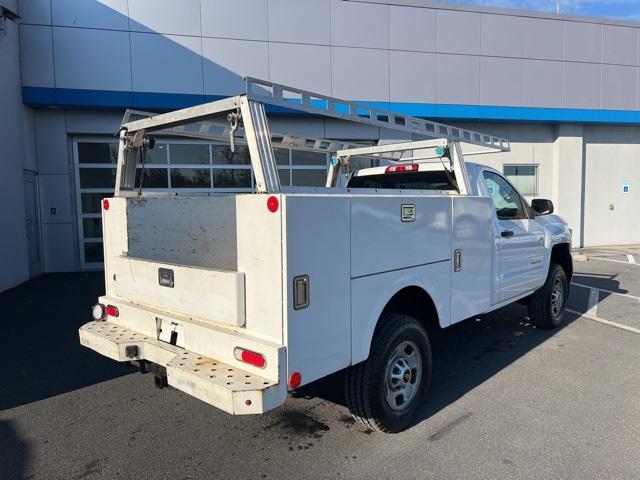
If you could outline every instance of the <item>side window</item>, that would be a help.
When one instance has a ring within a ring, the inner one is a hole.
[[[528,218],[521,199],[516,190],[501,176],[489,171],[484,171],[483,174],[486,185],[491,197],[498,219],[504,220],[524,218]]]

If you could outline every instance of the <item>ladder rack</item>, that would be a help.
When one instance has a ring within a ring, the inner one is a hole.
[[[288,109],[298,110],[313,114],[321,115],[373,126],[401,131],[433,138],[443,138],[452,141],[467,143],[485,147],[494,151],[510,151],[509,140],[420,118],[400,114],[353,102],[338,99],[325,95],[311,92],[247,76],[245,80],[247,97],[252,100]]]
[[[293,150],[304,151],[334,153],[341,150],[362,148],[368,145],[357,143],[306,136],[270,132],[272,148],[289,148]],[[160,136],[164,135],[230,143],[231,128],[228,122],[224,122],[203,120],[196,123],[185,124],[154,131],[155,135]],[[154,117],[154,113],[128,109],[124,115],[122,124],[127,124],[131,121]],[[234,141],[243,145],[247,144],[245,129],[240,127],[234,132]]]
[[[134,196],[137,151],[150,145],[149,133],[155,132],[213,140],[227,140],[233,145],[236,139],[248,145],[257,193],[278,193],[281,189],[273,146],[336,153],[331,159],[326,186],[335,187],[342,170],[348,165],[349,157],[359,155],[402,162],[403,152],[424,147],[419,140],[387,147],[366,147],[355,143],[290,135],[281,135],[270,133],[264,104],[272,105],[288,111],[297,110],[311,114],[410,133],[412,137],[438,139],[445,142],[451,167],[457,177],[460,194],[467,194],[470,190],[460,143],[468,143],[481,147],[482,151],[472,153],[503,152],[510,150],[509,142],[501,138],[420,118],[405,115],[250,77],[245,77],[245,93],[177,111],[131,120],[136,112],[127,112],[120,130],[115,196]],[[221,127],[219,121],[229,121],[229,127]],[[415,156],[404,161],[419,158]]]

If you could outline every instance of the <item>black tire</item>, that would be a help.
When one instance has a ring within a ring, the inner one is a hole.
[[[528,310],[531,323],[539,328],[550,329],[557,327],[561,323],[563,318],[568,296],[568,285],[566,273],[560,265],[551,263],[545,284],[531,296],[528,305]],[[554,301],[554,290],[560,287],[561,299],[561,304],[559,307]]]
[[[388,433],[397,433],[407,428],[414,420],[418,411],[426,399],[431,380],[431,349],[427,333],[422,325],[415,319],[407,315],[390,313],[381,315],[382,326],[373,339],[370,354],[368,359],[347,369],[345,376],[345,396],[347,405],[353,416],[367,428]],[[404,395],[401,390],[411,389],[405,404],[397,405],[393,409],[387,399],[387,385],[393,384],[391,372],[396,372],[395,379],[398,390],[393,389],[390,395],[397,395],[396,400]],[[390,362],[394,360],[400,361],[405,353],[416,364],[416,369],[407,368],[401,376]],[[417,350],[418,356],[414,356],[413,350]],[[386,378],[389,371],[389,382]]]

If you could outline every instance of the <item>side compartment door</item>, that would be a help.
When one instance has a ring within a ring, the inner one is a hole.
[[[489,170],[482,170],[482,182],[486,192],[491,197],[494,208],[494,229],[495,243],[498,247],[497,264],[499,274],[498,289],[498,302],[502,302],[535,289],[540,285],[540,278],[544,271],[544,232],[530,216],[526,204],[514,187],[504,178],[496,172]]]

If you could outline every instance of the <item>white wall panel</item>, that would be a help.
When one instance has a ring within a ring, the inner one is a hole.
[[[483,55],[512,57],[521,58],[523,54],[523,41],[524,19],[523,17],[490,14],[483,14],[482,19],[481,42],[481,50]]]
[[[268,34],[267,18],[268,18],[267,0],[201,0],[202,34],[207,37],[216,37],[255,40],[267,40]]]
[[[637,167],[640,154],[640,146],[638,142],[640,131],[639,127],[594,126],[596,127],[585,127],[585,160],[586,164],[585,181],[584,225],[584,242],[586,246],[631,244],[640,242],[640,230],[637,226],[638,208],[640,201],[640,171]],[[628,181],[632,187],[629,193],[622,193],[622,181]]]
[[[119,130],[123,116],[124,111],[95,111],[65,110],[67,132],[70,134],[102,134],[112,136]]]
[[[479,87],[480,65],[479,57],[475,56],[438,54],[436,56],[436,99],[438,103],[469,104],[478,104],[479,100]]]
[[[357,48],[332,47],[331,51],[332,67],[332,95],[336,97],[350,100],[389,101],[389,52],[384,50],[377,50]]]
[[[522,104],[523,59],[517,59],[493,57],[481,57],[480,66],[480,104],[485,105],[494,105],[517,106]]]
[[[40,204],[40,214],[42,223],[70,223],[75,219],[72,215],[71,201],[72,197],[71,192],[69,174],[62,175],[58,174],[49,175],[47,174],[39,174],[38,183],[38,187]]]
[[[235,95],[243,91],[244,84],[242,78],[246,75],[267,79],[269,75],[269,61],[268,44],[264,42],[228,39],[202,38],[203,58],[204,93],[211,95]]]
[[[289,133],[295,135],[309,135],[318,138],[325,138],[325,131],[324,120],[320,118],[290,117],[275,116],[268,119],[269,123],[269,127],[272,132],[281,133]]]
[[[537,60],[524,59],[523,84],[523,104],[527,106],[540,107],[560,107],[562,104],[562,91],[563,63],[555,61]]]
[[[294,86],[311,91],[331,95],[331,47],[325,46],[271,43],[269,47],[269,78],[275,82]]]
[[[537,18],[524,18],[523,52],[524,58],[556,60],[563,60],[563,47],[564,25],[563,21]]]
[[[193,37],[136,33],[131,33],[131,50],[133,69],[133,90],[140,92],[162,92],[192,94],[203,94],[203,83],[201,49],[201,38]]]
[[[331,45],[375,48],[389,48],[389,5],[346,2],[339,0],[332,0],[331,7]]]
[[[390,49],[434,52],[436,44],[436,13],[435,9],[397,6],[392,5],[389,12],[390,18],[389,24],[390,44]]]
[[[390,102],[412,102],[431,103],[435,102],[435,53],[397,51],[390,51]]]
[[[569,108],[588,108],[595,109],[600,108],[601,64],[575,63],[565,63],[564,68],[563,91],[563,106]]]
[[[202,34],[201,25],[201,15],[200,0],[181,0],[177,2],[173,0],[129,0],[130,27],[132,31],[199,36]]]
[[[269,40],[283,42],[308,43],[326,45],[330,44],[330,29],[331,15],[330,10],[331,4],[330,0],[309,0],[305,1],[295,0],[268,0],[268,18]]]
[[[54,223],[42,225],[43,246],[44,268],[45,272],[49,273],[56,272],[67,272],[77,270],[75,239],[73,228],[71,223],[60,224]]]
[[[51,27],[45,26],[20,25],[20,61],[22,86],[45,87],[54,87],[54,82],[53,47],[52,40],[52,31]]]
[[[605,109],[628,110],[636,103],[636,74],[637,68],[632,66],[608,65],[602,65],[602,89],[601,108]]]
[[[358,124],[336,119],[325,119],[325,138],[351,139],[356,140],[364,140],[366,141],[379,139],[379,128],[367,125]]]
[[[69,157],[67,141],[67,133],[65,121],[65,112],[60,110],[51,110],[39,109],[35,111],[34,119],[35,131],[35,145],[38,164],[38,172],[41,174],[68,174],[70,161]]]
[[[603,25],[603,62],[612,64],[637,65],[638,53],[638,37],[639,29],[635,28],[607,25]]]
[[[98,1],[94,0],[85,1],[71,0],[52,0],[52,16],[54,25],[63,26],[73,26],[78,27],[107,29],[128,30],[129,26],[128,9],[127,0],[102,0]]]
[[[437,26],[436,46],[437,52],[446,53],[480,54],[481,40],[481,14],[472,12],[466,12],[450,10],[437,10],[436,22]]]
[[[21,17],[21,22],[24,23],[36,24],[51,25],[51,0],[18,0],[18,12]]]
[[[56,87],[65,88],[108,90],[131,90],[131,66],[129,48],[129,32],[57,27],[53,27],[53,37],[55,65]]]
[[[602,58],[602,24],[596,24],[568,21],[565,22],[564,43],[564,59],[569,61],[590,62],[600,62]]]

